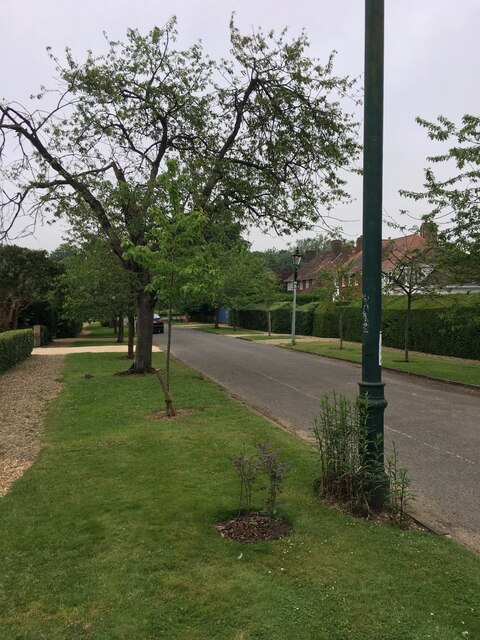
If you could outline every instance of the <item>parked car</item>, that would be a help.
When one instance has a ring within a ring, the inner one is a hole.
[[[153,321],[153,333],[164,333],[164,322],[162,318],[157,314],[154,314]]]

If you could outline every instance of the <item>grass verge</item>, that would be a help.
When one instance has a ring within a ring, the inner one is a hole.
[[[255,335],[248,338],[249,340],[254,341],[262,341],[273,340],[282,339],[286,340],[287,339],[291,339],[291,335],[281,334],[273,334],[270,336],[267,334],[264,334],[260,335]]]
[[[113,328],[100,325],[100,323],[92,323],[85,326],[84,329],[87,333],[83,336],[78,336],[77,339],[67,343],[69,347],[102,346],[119,345],[124,346],[127,351],[128,345],[128,327],[125,327],[124,339],[123,343],[117,343],[117,337],[114,333]]]
[[[172,389],[178,407],[195,411],[176,420],[150,421],[147,416],[163,406],[156,377],[119,377],[111,374],[126,367],[115,354],[74,354],[66,357],[65,390],[50,408],[46,421],[45,445],[36,463],[0,502],[0,636],[2,640],[47,638],[51,640],[170,639],[272,640],[288,638],[316,640],[455,640],[480,637],[480,558],[444,539],[356,520],[319,504],[311,492],[316,473],[313,449],[227,397],[215,385],[174,362]],[[228,455],[270,439],[293,465],[285,486],[283,512],[294,527],[291,537],[246,547],[221,538],[214,529],[215,522],[235,514],[239,486]],[[157,366],[164,354],[154,354]]]
[[[382,364],[383,368],[421,375],[439,379],[467,384],[480,385],[480,363],[476,361],[470,361],[416,353],[411,353],[409,363],[403,362],[403,351],[394,349],[382,348]],[[297,350],[354,362],[361,362],[361,345],[357,343],[344,343],[344,348],[340,350],[338,340],[333,341],[305,342],[299,342],[293,347],[289,345],[280,345],[285,347]]]
[[[262,332],[246,329],[238,328],[235,332],[232,327],[222,327],[216,328],[212,325],[205,325],[201,326],[196,326],[195,329],[198,330],[221,335],[249,334],[258,334],[263,335]]]

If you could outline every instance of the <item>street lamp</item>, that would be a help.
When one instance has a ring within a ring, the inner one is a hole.
[[[302,259],[302,255],[297,248],[292,255],[293,265],[294,265],[293,284],[293,298],[292,321],[292,325],[291,346],[295,345],[295,333],[296,311],[296,303],[297,281],[297,269]]]
[[[367,414],[367,425],[370,455],[377,462],[383,463],[384,445],[384,411],[387,405],[384,393],[384,384],[381,377],[381,280],[383,141],[384,0],[365,0],[365,80],[364,121],[363,222],[363,295],[362,315],[363,321],[362,354],[362,379],[359,384],[361,397],[365,398]],[[383,487],[376,489],[376,499],[380,507],[384,499]]]

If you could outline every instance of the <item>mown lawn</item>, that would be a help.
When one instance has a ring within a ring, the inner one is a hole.
[[[480,362],[474,360],[470,361],[426,355],[415,353],[410,354],[408,364],[403,359],[403,352],[398,350],[382,348],[382,367],[425,376],[468,384],[480,385]],[[313,342],[299,342],[293,347],[289,345],[280,345],[297,350],[361,363],[361,344],[355,343],[344,343],[344,348],[340,350],[338,338],[329,342],[325,341]]]
[[[355,520],[319,504],[312,492],[317,466],[312,448],[227,397],[216,386],[175,362],[172,389],[177,405],[194,413],[173,420],[151,421],[147,417],[162,406],[156,377],[118,377],[111,374],[126,367],[116,354],[76,354],[67,357],[64,391],[51,407],[46,420],[45,445],[36,463],[0,502],[0,637],[4,640],[109,639],[268,640],[300,639],[325,640],[455,640],[480,638],[480,558],[445,539]],[[293,464],[284,495],[283,513],[294,527],[291,537],[246,547],[221,538],[214,529],[215,522],[236,512],[238,485],[229,455],[270,439]]]

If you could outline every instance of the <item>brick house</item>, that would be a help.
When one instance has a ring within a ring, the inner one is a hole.
[[[305,264],[299,268],[297,276],[298,287],[296,292],[304,292],[313,293],[321,287],[321,272],[340,266],[343,272],[341,280],[337,285],[339,292],[343,292],[349,287],[362,287],[362,261],[363,257],[362,244],[362,237],[358,237],[354,247],[344,245],[341,240],[332,240],[329,249],[321,252],[307,251],[305,255]],[[382,278],[385,285],[389,282],[388,274],[394,270],[400,261],[416,254],[424,254],[426,259],[425,264],[426,276],[434,271],[428,259],[432,237],[435,232],[435,227],[427,223],[421,225],[420,233],[382,240]],[[456,285],[448,285],[444,287],[445,292],[457,292],[470,290]],[[293,274],[284,280],[288,292],[293,292]]]
[[[297,274],[297,293],[312,293],[321,287],[320,279],[322,271],[330,270],[337,265],[344,265],[348,263],[355,254],[355,248],[343,244],[342,240],[332,240],[328,249],[319,252],[315,251],[306,251],[304,258],[304,264],[299,267]],[[287,292],[293,292],[293,273],[287,278],[283,280],[286,285]]]

